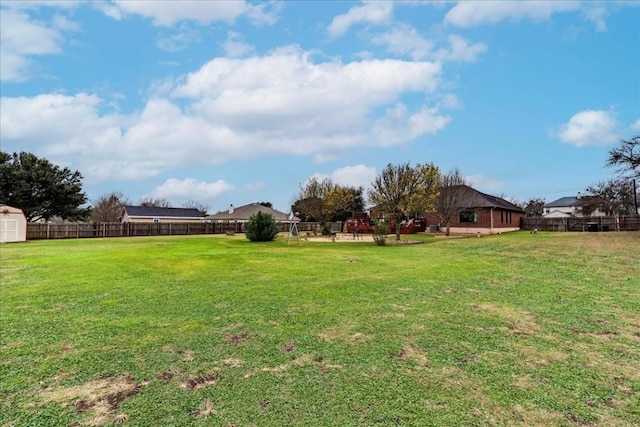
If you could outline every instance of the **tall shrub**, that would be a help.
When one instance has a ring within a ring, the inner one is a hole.
[[[388,227],[387,223],[383,220],[377,220],[374,226],[373,233],[373,237],[374,241],[377,245],[382,246],[386,245],[386,241],[388,233]]]
[[[271,214],[258,211],[257,213],[251,216],[245,226],[245,233],[247,238],[251,241],[271,241],[275,239],[279,231],[273,216]]]

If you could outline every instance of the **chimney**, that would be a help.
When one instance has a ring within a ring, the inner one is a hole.
[[[235,213],[234,212],[234,206],[231,204],[230,204],[228,213],[231,214]]]

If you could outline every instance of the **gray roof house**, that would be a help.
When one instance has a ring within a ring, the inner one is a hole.
[[[579,209],[581,196],[579,192],[577,196],[569,196],[560,198],[544,205],[543,218],[549,218],[579,217],[582,216]],[[592,216],[602,216],[605,214],[600,209],[596,209],[596,211],[592,213]]]
[[[193,208],[154,207],[150,206],[138,206],[124,205],[121,217],[121,222],[199,222],[204,221],[204,216],[202,212],[197,209]]]
[[[253,203],[242,206],[236,208],[232,205],[230,205],[229,209],[206,217],[207,220],[219,222],[233,221],[238,222],[244,222],[248,221],[250,217],[258,212],[268,213],[272,215],[276,222],[285,222],[290,220],[288,214],[257,203]]]

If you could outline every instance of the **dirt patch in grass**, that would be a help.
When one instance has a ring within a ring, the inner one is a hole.
[[[360,342],[365,342],[371,340],[372,336],[362,333],[358,332],[354,333],[350,333],[350,331],[342,330],[330,330],[323,333],[317,335],[317,338],[322,341],[330,342],[335,341]]]
[[[418,345],[410,339],[405,339],[405,345],[396,352],[392,352],[388,353],[388,357],[392,358],[404,360],[410,360],[420,366],[427,367],[429,366],[429,362],[426,353],[422,347]]]
[[[550,349],[543,350],[531,345],[524,345],[515,343],[514,348],[519,354],[519,361],[526,366],[534,368],[541,366],[548,365],[555,362],[566,362],[569,358],[569,354],[560,350]]]
[[[213,407],[213,405],[210,399],[207,399],[199,405],[197,410],[192,412],[193,413],[189,414],[195,418],[205,418],[211,415],[216,415],[217,411]]]
[[[44,391],[39,395],[44,402],[55,402],[66,406],[73,404],[77,412],[87,412],[92,415],[83,425],[101,426],[110,423],[115,423],[118,417],[122,418],[123,414],[114,417],[114,413],[123,401],[139,392],[145,384],[138,384],[129,376],[104,376],[83,385],[68,387],[60,387]]]
[[[472,306],[477,309],[482,310],[497,316],[502,320],[508,324],[508,329],[512,334],[533,335],[539,332],[534,316],[527,312],[506,306],[498,306],[488,303],[482,304],[473,304]]]
[[[249,333],[245,331],[241,331],[237,333],[229,333],[225,334],[225,338],[227,342],[227,343],[235,345],[240,345],[239,344],[248,340],[249,338]]]
[[[179,387],[184,390],[189,391],[197,390],[205,388],[210,386],[216,383],[219,378],[219,371],[216,369],[211,371],[201,374],[197,376],[190,377],[185,381],[180,382]]]
[[[265,367],[260,370],[263,372],[269,372],[282,373],[294,367],[316,366],[323,372],[332,369],[343,369],[342,365],[331,364],[321,357],[314,358],[312,355],[304,354],[293,359],[288,363],[272,367]]]
[[[243,366],[244,365],[244,361],[240,359],[234,358],[228,358],[230,359],[225,359],[221,361],[224,365],[234,368],[239,368]]]

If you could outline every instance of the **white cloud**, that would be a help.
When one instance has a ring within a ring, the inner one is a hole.
[[[192,44],[201,40],[200,32],[187,26],[182,24],[177,32],[169,36],[165,36],[159,37],[156,43],[157,47],[168,52],[175,52],[183,50],[187,48]]]
[[[342,157],[355,148],[405,144],[422,136],[439,132],[451,119],[439,112],[439,107],[422,104],[406,105],[397,101],[405,94],[415,94],[437,98],[441,68],[436,63],[393,60],[369,60],[346,63],[335,61],[314,63],[309,53],[296,48],[278,49],[267,56],[241,59],[216,58],[182,79],[177,87],[171,79],[157,85],[157,90],[141,111],[125,115],[107,112],[108,104],[95,95],[81,93],[74,95],[40,95],[35,97],[1,98],[2,108],[0,136],[5,147],[20,147],[54,160],[63,160],[82,172],[89,183],[112,179],[128,180],[145,179],[174,168],[210,166],[235,160],[269,156],[311,157],[317,162]]]
[[[457,27],[466,28],[474,27],[486,24],[494,24],[505,20],[512,21],[519,21],[525,19],[529,19],[535,21],[540,21],[548,19],[553,13],[575,11],[581,7],[580,2],[574,1],[563,1],[559,0],[551,1],[525,1],[521,0],[503,1],[488,1],[460,1],[445,15],[445,23],[453,25]]]
[[[640,131],[640,118],[639,118],[631,125],[631,129],[635,131]]]
[[[119,14],[137,14],[153,20],[154,25],[170,27],[179,22],[186,21],[194,21],[200,24],[208,24],[217,21],[231,22],[247,11],[247,5],[245,1],[199,1],[193,0],[171,1],[140,1],[116,0],[112,3],[119,8]],[[119,17],[118,13],[111,8],[101,10],[112,17]]]
[[[330,177],[334,183],[345,186],[369,188],[372,182],[375,178],[377,174],[377,170],[373,167],[371,167],[360,164],[361,165],[349,166],[336,169],[331,173]]]
[[[244,15],[256,26],[265,25],[274,25],[278,20],[282,9],[284,5],[284,1],[267,1],[257,4],[248,4]]]
[[[25,12],[2,8],[0,12],[0,19],[2,23],[0,30],[0,75],[3,81],[23,81],[28,79],[31,66],[31,57],[57,54],[61,53],[62,34],[59,29],[41,21],[34,20]],[[62,25],[62,20],[58,18],[58,23]]]
[[[227,39],[221,45],[224,50],[227,57],[233,58],[237,58],[244,57],[248,55],[253,54],[255,50],[254,47],[244,42],[242,35],[236,32],[230,31],[227,34]]]
[[[597,32],[603,32],[607,30],[606,18],[609,14],[607,10],[603,5],[595,4],[588,4],[585,8],[583,12],[584,18],[593,23]]]
[[[174,204],[179,204],[187,202],[191,200],[197,200],[201,203],[210,203],[216,201],[222,194],[233,190],[234,186],[222,180],[210,183],[204,182],[189,178],[182,180],[172,178],[165,181],[165,182],[153,190],[147,197],[165,199]]]
[[[393,3],[386,1],[382,2],[372,1],[359,6],[352,7],[347,13],[334,17],[327,29],[328,33],[331,37],[339,37],[345,34],[351,26],[358,23],[383,24],[391,20],[393,9]]]
[[[481,42],[470,44],[468,40],[458,35],[449,35],[448,40],[450,45],[449,49],[443,49],[438,52],[438,59],[452,61],[475,61],[479,55],[487,50],[487,46]]]
[[[401,24],[386,32],[377,35],[371,39],[373,44],[386,47],[389,52],[395,54],[408,56],[415,60],[463,61],[475,61],[480,54],[486,51],[487,47],[482,43],[475,43],[471,44],[468,40],[458,35],[450,35],[447,39],[449,46],[436,49],[437,44],[435,40],[426,39],[419,34],[415,28],[409,25]]]
[[[614,117],[612,112],[600,110],[586,110],[574,114],[568,122],[560,126],[560,128],[551,132],[551,135],[559,139],[563,142],[579,147],[605,145],[611,144],[617,141],[616,129],[618,124]]]
[[[409,25],[404,24],[397,26],[391,30],[380,34],[373,37],[371,41],[376,45],[386,46],[388,51],[395,54],[403,55],[407,55],[411,57],[415,60],[420,60],[429,58],[433,56],[434,42],[424,38],[419,34],[416,29]]]

